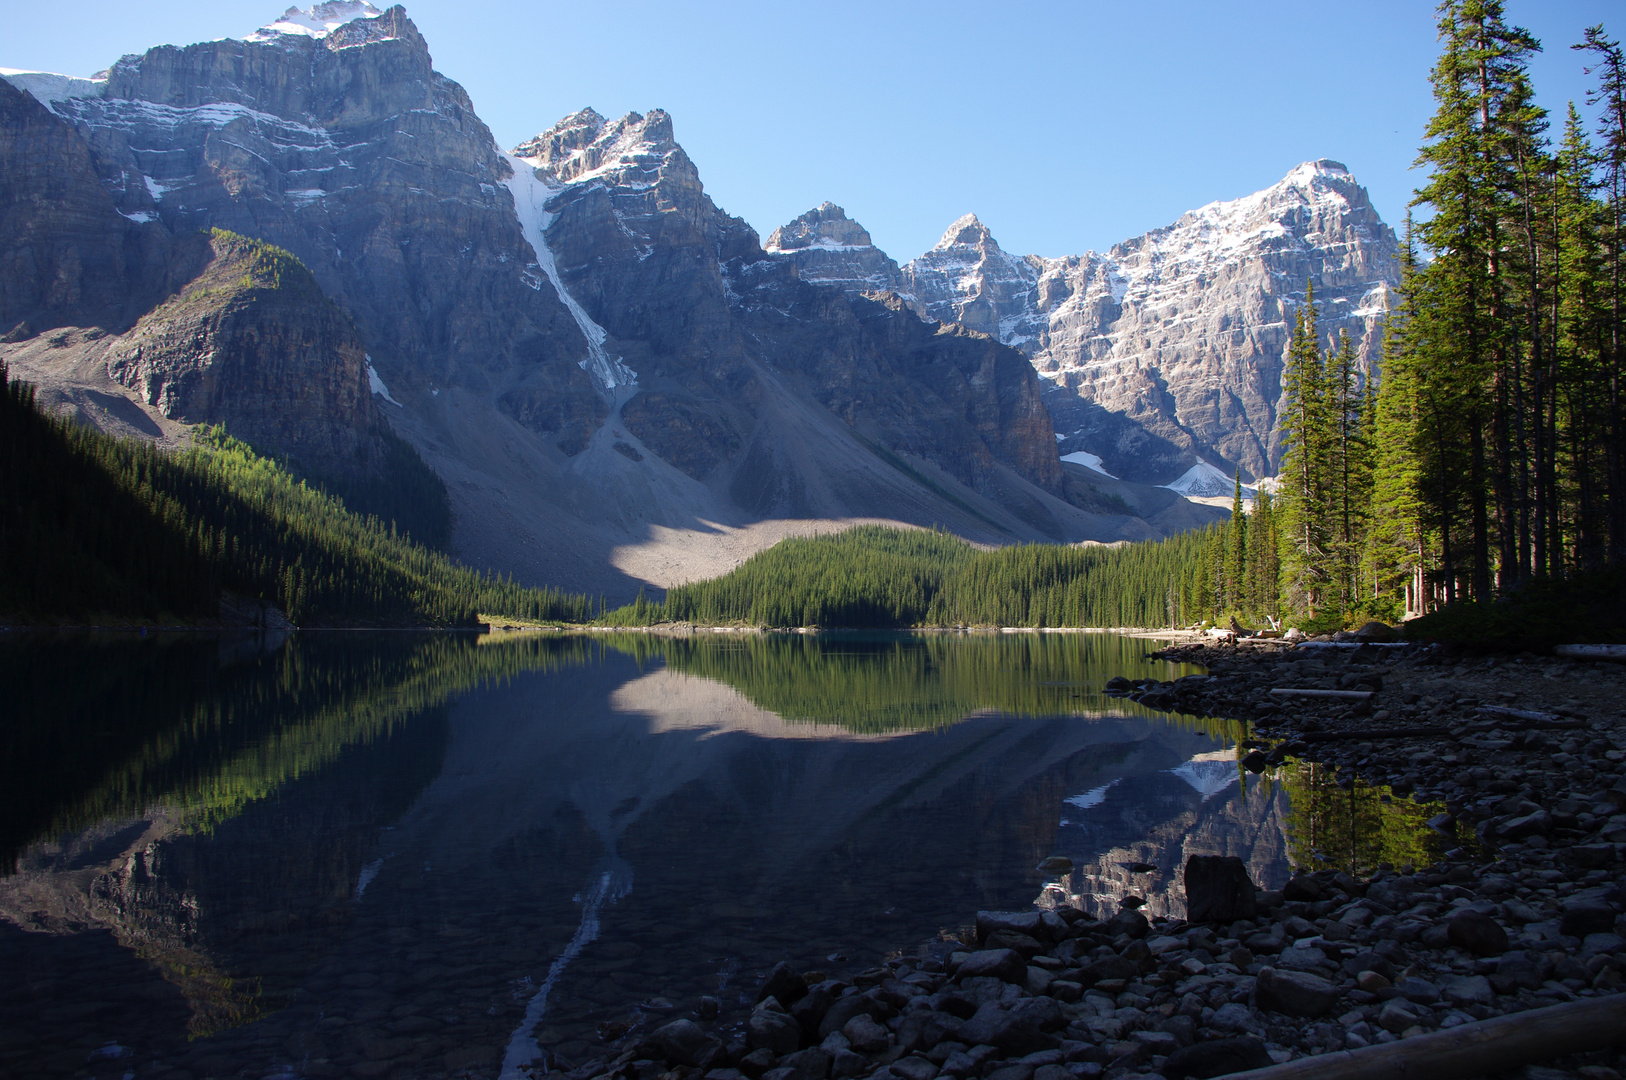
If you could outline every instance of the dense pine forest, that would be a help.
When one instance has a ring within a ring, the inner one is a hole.
[[[1453,0],[1440,7],[1441,54],[1430,76],[1437,106],[1418,158],[1426,180],[1416,193],[1398,302],[1387,321],[1382,373],[1358,371],[1349,341],[1322,342],[1313,297],[1299,311],[1284,382],[1286,451],[1276,508],[1265,523],[1238,525],[1237,549],[1276,545],[1280,573],[1273,602],[1268,581],[1233,606],[1294,617],[1364,609],[1390,618],[1460,601],[1489,602],[1549,582],[1626,564],[1626,407],[1622,399],[1622,246],[1626,239],[1626,60],[1620,43],[1595,25],[1572,47],[1595,82],[1589,123],[1571,102],[1555,139],[1549,115],[1534,104],[1528,62],[1541,46],[1527,31],[1508,24],[1496,0]]]
[[[685,621],[703,625],[812,626],[863,628],[922,626],[1163,626],[1202,616],[1213,604],[1204,555],[1223,535],[1217,526],[1158,542],[1116,546],[1021,545],[985,551],[944,532],[864,526],[833,535],[788,539],[750,558],[721,578],[672,587],[662,601],[640,600],[603,617],[612,625],[645,625],[667,621]]]
[[[12,380],[0,365],[0,567],[0,616],[25,621],[200,622],[217,618],[223,593],[276,606],[298,625],[474,625],[477,613],[529,620],[585,620],[588,601],[552,590],[527,589],[456,565],[373,518],[351,514],[340,500],[296,480],[283,468],[217,429],[199,431],[191,448],[174,454],[140,442],[116,439],[40,413],[29,386]]]

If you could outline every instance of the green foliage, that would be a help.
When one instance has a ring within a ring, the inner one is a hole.
[[[0,612],[20,621],[194,621],[214,618],[222,591],[277,605],[299,625],[472,625],[478,612],[531,621],[586,619],[589,602],[551,589],[528,589],[467,569],[398,535],[375,519],[350,514],[339,500],[304,484],[218,429],[200,431],[188,450],[170,454],[143,442],[120,440],[42,414],[35,408],[31,388],[11,380],[0,366],[0,564],[14,569],[0,576]]]
[[[1224,523],[1161,541],[1109,546],[1018,545],[983,552],[944,532],[865,526],[826,536],[788,539],[756,555],[720,578],[673,587],[661,603],[644,599],[604,615],[607,625],[631,626],[680,621],[705,625],[802,626],[877,628],[924,626],[1111,627],[1187,625],[1225,612],[1211,583],[1222,575],[1221,558],[1231,525]],[[1246,565],[1272,567],[1270,559],[1251,559]],[[1256,589],[1255,581],[1244,580],[1237,593]]]
[[[1428,866],[1436,861],[1443,844],[1426,822],[1444,809],[1442,805],[1391,797],[1386,789],[1376,788],[1357,779],[1348,787],[1341,784],[1333,769],[1319,763],[1295,762],[1282,769],[1281,778],[1289,794],[1288,830],[1290,859],[1296,868],[1340,870],[1361,877],[1369,876],[1385,863],[1392,868]]]

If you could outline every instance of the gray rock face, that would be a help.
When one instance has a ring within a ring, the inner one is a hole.
[[[697,169],[674,138],[671,116],[659,110],[609,121],[585,109],[517,147],[514,153],[550,191],[545,239],[568,291],[608,336],[606,347],[615,352],[642,388],[620,411],[631,432],[665,460],[702,482],[731,475],[730,492],[743,504],[796,511],[793,481],[779,469],[781,434],[764,424],[772,371],[793,373],[813,398],[885,448],[923,457],[975,491],[994,492],[1001,465],[1043,490],[1060,493],[1061,474],[1037,379],[1030,379],[1020,354],[971,335],[926,326],[899,302],[875,302],[808,286],[792,260],[769,258],[748,225],[718,209],[705,194]],[[780,242],[805,252],[838,241],[855,248],[868,234],[831,206],[779,231]]]
[[[14,341],[58,326],[92,323],[126,326],[162,295],[168,272],[169,236],[165,230],[121,215],[100,182],[92,155],[82,139],[31,95],[0,78],[0,228],[0,334]]]
[[[1041,259],[1013,257],[1001,249],[986,226],[970,213],[951,224],[935,247],[902,268],[906,290],[915,297],[918,311],[942,322],[957,322],[1019,348],[1034,338],[1030,331],[1036,304],[1035,290]]]
[[[1344,165],[1325,160],[1305,163],[1264,192],[1195,209],[1172,224],[1097,253],[1051,258],[1007,254],[973,214],[955,221],[932,250],[901,267],[901,289],[924,316],[976,329],[1024,352],[1047,383],[1046,397],[1064,453],[1083,451],[1096,455],[1112,476],[1168,484],[1201,459],[1228,476],[1239,467],[1247,480],[1274,474],[1283,452],[1277,425],[1284,354],[1309,281],[1315,293],[1325,345],[1349,332],[1365,370],[1379,359],[1381,323],[1399,279],[1398,241]],[[835,280],[832,272],[825,283],[852,288],[858,279]]]
[[[535,428],[569,441],[607,412],[577,360],[585,350],[580,333],[553,291],[526,259],[511,196],[502,186],[509,169],[460,86],[434,71],[425,41],[400,6],[342,24],[323,37],[263,31],[248,40],[225,39],[182,47],[164,46],[119,60],[97,93],[54,100],[51,107],[83,136],[102,186],[125,219],[160,223],[174,234],[216,226],[287,248],[309,267],[324,291],[352,315],[381,376],[397,396],[461,383],[500,396],[516,389],[507,409]],[[538,390],[545,392],[546,406],[525,410]]]
[[[1398,244],[1354,178],[1336,161],[1302,164],[1275,186],[1240,200],[1215,203],[1187,214],[1172,225],[1117,245],[1104,255],[1046,261],[1035,290],[1033,340],[1021,344],[1056,390],[1047,395],[1067,452],[1075,448],[1097,452],[1114,474],[1168,481],[1198,458],[1250,479],[1273,474],[1283,453],[1277,423],[1284,355],[1307,282],[1313,286],[1325,344],[1347,330],[1365,368],[1377,362],[1382,322],[1399,279]]]
[[[363,348],[348,317],[320,292],[309,272],[286,255],[224,232],[206,242],[198,238],[203,268],[176,295],[152,311],[107,351],[110,376],[137,391],[166,417],[194,423],[224,424],[230,433],[266,450],[286,454],[327,472],[356,473],[380,453],[372,444],[372,428],[377,423]]]
[[[828,201],[774,231],[763,246],[765,252],[785,259],[795,265],[800,279],[810,284],[839,286],[850,296],[882,291],[905,292],[899,266],[872,242],[870,235],[859,223],[848,218],[842,208]]]

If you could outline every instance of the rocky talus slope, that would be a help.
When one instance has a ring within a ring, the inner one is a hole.
[[[964,325],[1023,351],[1046,382],[1046,399],[1065,453],[1088,452],[1114,477],[1168,484],[1199,460],[1250,480],[1274,474],[1282,452],[1276,423],[1285,350],[1309,284],[1320,309],[1324,346],[1348,332],[1366,369],[1378,361],[1382,322],[1399,279],[1398,242],[1347,168],[1335,161],[1305,162],[1272,187],[1238,200],[1208,204],[1159,229],[1116,245],[1108,251],[1056,258],[1005,253],[983,223],[970,213],[950,225],[936,247],[889,274],[885,257],[856,248],[840,260],[810,244],[770,248],[828,284],[854,289],[892,288],[928,317]],[[809,230],[800,218],[785,228],[795,235]]]
[[[571,1080],[642,1075],[658,1066],[714,1080],[871,1077],[886,1080],[1046,1080],[1210,1077],[1307,1057],[1399,1043],[1494,1019],[1559,1006],[1616,996],[1626,982],[1626,722],[1620,710],[1626,674],[1619,666],[1513,657],[1466,660],[1433,649],[1350,646],[1175,647],[1156,655],[1208,665],[1208,673],[1162,684],[1115,680],[1124,692],[1156,708],[1254,718],[1259,726],[1244,766],[1257,774],[1298,756],[1343,766],[1340,783],[1383,782],[1446,802],[1446,811],[1431,822],[1447,850],[1435,866],[1382,867],[1363,880],[1333,869],[1295,875],[1280,891],[1256,891],[1240,859],[1187,863],[1185,912],[1148,917],[1130,905],[1106,921],[1072,908],[977,915],[975,936],[961,947],[940,944],[841,979],[778,967],[759,989],[759,1002],[741,1029],[708,1030],[691,1020],[675,1021],[567,1074]],[[1608,1080],[1626,1067],[1618,1047],[1561,1057],[1513,1074],[1550,1080]],[[1351,706],[1270,694],[1270,689],[1375,689],[1375,696]]]

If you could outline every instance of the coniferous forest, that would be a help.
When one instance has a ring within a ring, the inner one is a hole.
[[[38,412],[29,386],[11,380],[0,365],[0,567],[0,613],[25,620],[200,621],[217,617],[222,592],[274,605],[298,625],[473,625],[479,612],[515,618],[581,621],[589,615],[586,600],[550,590],[527,589],[472,571],[409,540],[375,518],[352,515],[338,499],[296,480],[285,469],[217,429],[199,431],[193,446],[179,453],[104,435]]]
[[[1558,129],[1535,101],[1528,63],[1541,44],[1507,21],[1497,0],[1464,0],[1441,5],[1441,53],[1431,75],[1436,107],[1417,160],[1425,179],[1414,198],[1398,304],[1388,318],[1381,374],[1357,371],[1350,342],[1322,343],[1312,296],[1299,312],[1285,376],[1283,425],[1287,449],[1269,525],[1240,527],[1275,534],[1279,556],[1279,608],[1290,616],[1364,610],[1390,619],[1461,601],[1483,602],[1626,562],[1626,404],[1622,400],[1622,270],[1626,184],[1626,62],[1620,43],[1595,25],[1573,46],[1596,88],[1586,103],[1571,103]]]

